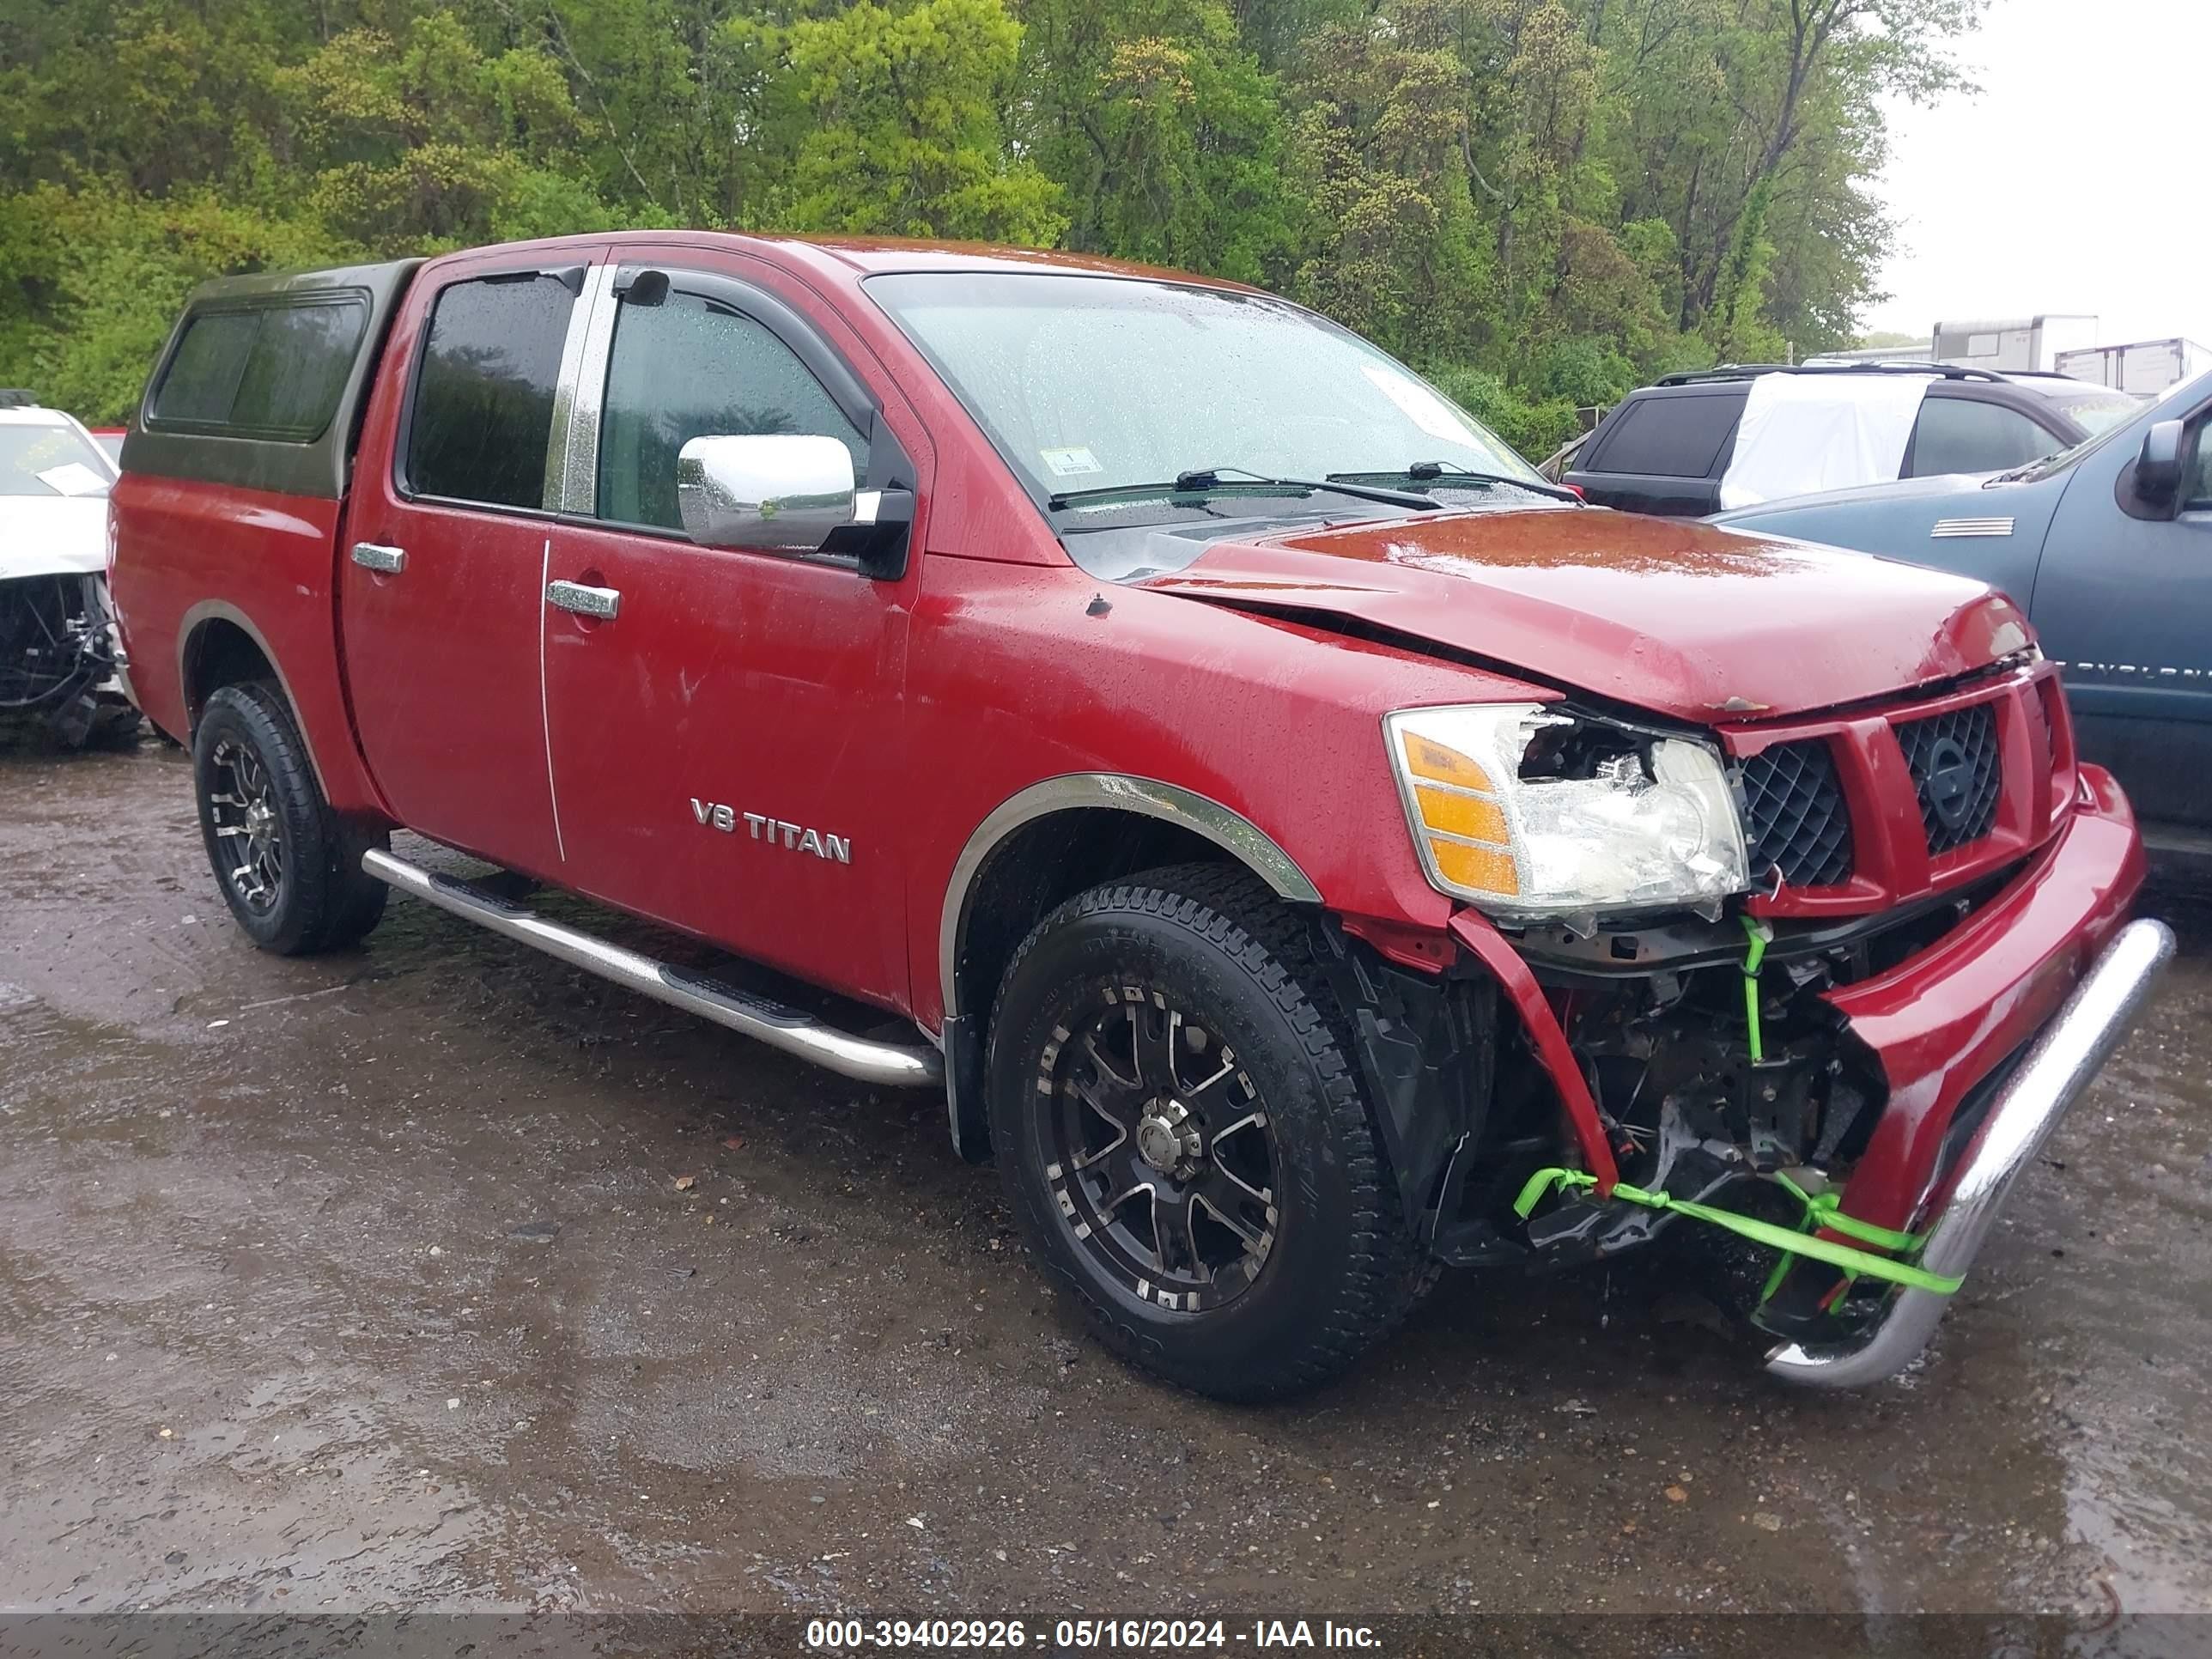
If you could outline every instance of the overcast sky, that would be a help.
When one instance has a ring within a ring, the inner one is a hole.
[[[2099,316],[2100,344],[2182,334],[2212,347],[2212,218],[2207,211],[2212,143],[2212,0],[1993,0],[1981,29],[1960,53],[1983,92],[1972,100],[1954,96],[1935,109],[1892,108],[1892,155],[1881,191],[1899,223],[1899,242],[1879,284],[1893,296],[1869,308],[1866,325],[1926,337],[1936,319],[2003,318],[2078,312]]]

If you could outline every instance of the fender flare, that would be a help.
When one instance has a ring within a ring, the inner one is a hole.
[[[945,1017],[958,1017],[957,969],[975,881],[989,856],[1012,832],[1037,819],[1069,810],[1101,809],[1125,811],[1176,823],[1215,842],[1261,878],[1281,899],[1292,903],[1320,904],[1321,894],[1295,861],[1265,832],[1241,814],[1207,797],[1177,785],[1126,774],[1088,772],[1061,775],[1031,784],[1000,805],[975,829],[951,869],[940,920],[939,971]]]
[[[1322,896],[1310,878],[1273,839],[1240,813],[1194,791],[1164,781],[1118,773],[1087,772],[1062,775],[1031,784],[1001,803],[972,832],[950,872],[940,918],[939,958],[942,1003],[940,1030],[933,1035],[944,1055],[948,1124],[954,1148],[962,1158],[978,1162],[988,1152],[988,1127],[981,1094],[981,1035],[958,1006],[958,969],[976,878],[991,855],[1017,830],[1041,818],[1073,809],[1119,811],[1177,824],[1209,840],[1254,872],[1285,902],[1318,906]]]

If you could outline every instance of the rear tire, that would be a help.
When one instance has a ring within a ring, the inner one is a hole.
[[[1047,917],[1020,946],[1006,972],[989,1037],[988,1079],[993,1139],[1015,1206],[1035,1250],[1077,1296],[1104,1343],[1143,1369],[1200,1393],[1234,1401],[1278,1398],[1311,1389],[1344,1370],[1400,1322],[1416,1297],[1418,1258],[1352,1063],[1346,1022],[1314,958],[1309,925],[1241,868],[1202,864],[1155,872],[1085,892]]]
[[[307,758],[307,749],[281,694],[266,684],[246,683],[222,687],[210,696],[192,735],[195,788],[205,849],[226,902],[241,928],[263,949],[282,955],[310,954],[355,943],[377,924],[389,892],[386,885],[359,870],[361,853],[385,839],[349,831],[325,802]]]

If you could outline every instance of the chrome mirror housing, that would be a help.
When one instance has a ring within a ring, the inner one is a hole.
[[[684,444],[678,455],[677,483],[680,514],[687,534],[700,545],[787,552],[819,550],[832,532],[854,520],[856,483],[850,453],[844,444],[833,437],[793,434],[695,436]]]

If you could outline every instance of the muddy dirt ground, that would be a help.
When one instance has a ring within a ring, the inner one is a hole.
[[[1807,1397],[1762,1377],[1756,1336],[1729,1324],[1669,1259],[1534,1280],[1448,1279],[1404,1334],[1346,1382],[1288,1409],[1220,1408],[1141,1382],[1092,1346],[1024,1258],[992,1174],[954,1159],[936,1098],[864,1092],[400,899],[363,950],[307,962],[258,955],[231,924],[200,854],[183,757],[151,742],[126,755],[0,757],[0,1608],[447,1608],[1163,1612],[1260,1606],[1389,1610],[2212,1611],[2212,880],[2161,876],[2145,907],[2175,923],[2185,951],[2154,1012],[2031,1174],[1921,1372],[1866,1398]]]

